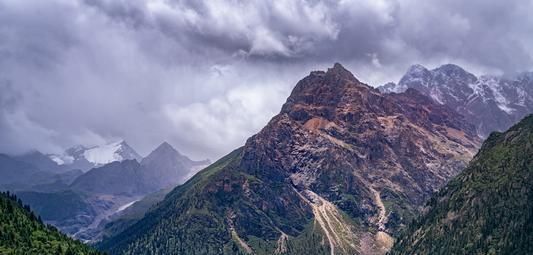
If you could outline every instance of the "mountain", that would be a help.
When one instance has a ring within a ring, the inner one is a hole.
[[[338,63],[326,71],[315,71],[298,83],[280,112],[257,134],[248,139],[244,147],[239,148],[200,172],[184,184],[177,187],[143,218],[116,236],[103,241],[99,247],[114,254],[356,254],[384,254],[392,244],[394,235],[415,216],[416,212],[432,194],[460,171],[477,151],[479,140],[472,125],[468,124],[461,115],[412,89],[400,94],[383,94],[358,80]]]
[[[136,222],[127,214],[128,220],[124,221],[120,216],[126,208],[139,201],[138,205],[134,206],[139,215],[135,219],[141,218],[148,209],[151,201],[160,201],[168,191],[160,195],[149,195],[153,193],[160,194],[161,190],[183,183],[197,169],[209,163],[208,161],[193,161],[178,152],[167,143],[163,143],[148,156],[139,162],[135,159],[114,161],[91,169],[87,172],[76,175],[80,170],[67,176],[68,172],[61,175],[56,182],[36,185],[26,189],[16,189],[18,195],[30,204],[42,218],[46,222],[55,226],[65,233],[84,241],[93,242],[100,239],[103,233],[115,234],[115,229],[121,229]],[[108,231],[104,226],[108,223],[116,224],[114,228]],[[120,147],[127,148],[123,143]],[[151,197],[145,199],[147,195]]]
[[[10,255],[11,254],[56,254],[60,255],[65,254],[78,254],[82,255],[98,254],[100,253],[78,241],[72,240],[52,227],[44,225],[40,219],[31,212],[27,206],[22,207],[22,202],[12,195],[8,193],[0,193],[0,230],[0,254]]]
[[[488,75],[477,77],[456,65],[448,64],[429,71],[422,65],[412,65],[397,84],[389,83],[379,87],[380,91],[388,93],[395,92],[403,92],[409,88],[413,88],[430,97],[438,103],[447,105],[466,117],[470,122],[476,126],[478,134],[484,139],[493,131],[504,131],[528,114],[533,113],[533,73],[522,73],[512,76],[494,76]]]
[[[150,186],[155,187],[154,191],[168,187],[175,186],[184,182],[197,171],[209,165],[211,161],[207,160],[199,161],[194,161],[181,154],[168,143],[164,142],[140,162],[142,166],[145,180],[150,183]]]
[[[33,151],[20,155],[14,156],[13,158],[19,161],[27,163],[42,171],[54,173],[62,173],[67,169],[65,169],[58,164],[47,156],[38,151]]]
[[[4,154],[0,154],[0,190],[8,190],[13,192],[22,190],[43,191],[55,191],[67,189],[69,184],[77,177],[83,173],[78,170],[71,170],[67,171],[61,170],[52,170],[52,168],[46,168],[46,156],[37,152],[33,152],[20,156],[9,156]],[[40,165],[38,162],[44,163]],[[42,169],[38,167],[43,167]]]
[[[67,149],[62,155],[52,154],[48,157],[60,165],[70,169],[80,169],[84,171],[87,171],[95,167],[99,167],[111,162],[129,160],[135,160],[139,162],[143,159],[126,141],[121,140],[116,142],[106,144],[98,146],[89,147],[89,148],[82,146],[77,146]]]
[[[530,115],[504,133],[495,132],[485,141],[480,151],[465,170],[455,178],[433,198],[428,203],[425,215],[410,226],[408,230],[395,245],[391,254],[533,254],[533,195],[533,115]]]
[[[182,183],[187,179],[190,173],[199,167],[203,167],[209,164],[209,160],[199,161],[194,161],[181,154],[169,144],[164,142],[139,163],[135,160],[131,160],[113,161],[100,167],[94,168],[76,179],[71,186],[72,189],[80,192],[92,194],[133,195],[144,195]]]
[[[30,164],[16,160],[10,156],[4,154],[0,154],[0,187],[11,184],[23,183],[30,179],[34,175],[39,171],[36,167]]]
[[[127,195],[139,195],[148,193],[150,188],[146,184],[143,178],[142,170],[139,163],[135,160],[125,160],[123,161],[115,161],[100,167],[94,168],[74,180],[70,187],[72,190],[87,194]]]

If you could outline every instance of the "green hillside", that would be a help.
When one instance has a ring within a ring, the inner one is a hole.
[[[23,255],[34,254],[42,255],[51,254],[55,255],[68,254],[84,255],[85,254],[100,254],[100,253],[78,241],[73,240],[58,231],[53,227],[45,225],[41,220],[31,212],[28,206],[23,206],[21,200],[10,194],[1,192],[0,195],[0,254],[4,255],[15,254],[19,254]]]
[[[493,133],[485,142],[480,151],[468,168],[453,180],[428,203],[428,211],[420,220],[410,226],[406,234],[402,236],[392,249],[391,254],[533,254],[533,115],[530,115],[504,133]]]

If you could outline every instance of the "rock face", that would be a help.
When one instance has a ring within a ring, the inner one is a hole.
[[[397,84],[389,83],[379,87],[380,91],[388,93],[394,92],[398,93],[413,88],[430,97],[438,103],[447,105],[466,117],[471,123],[475,125],[478,133],[482,138],[486,138],[493,131],[504,131],[528,114],[533,112],[533,73],[523,73],[513,76],[492,76],[488,75],[477,77],[454,64],[447,64],[433,70],[429,70],[420,65],[412,65]]]
[[[105,241],[99,246],[113,253],[136,254],[140,252],[151,254],[233,254],[237,253],[274,254],[384,254],[392,244],[392,238],[405,223],[413,218],[416,210],[430,195],[461,170],[477,150],[479,143],[474,127],[466,123],[462,116],[445,106],[436,103],[412,89],[400,94],[384,94],[360,82],[338,63],[326,72],[316,70],[298,83],[280,112],[256,135],[248,139],[245,145],[194,176],[191,180],[175,189],[152,211],[141,220],[114,238]]]
[[[426,214],[414,224],[410,225],[408,230],[395,245],[391,254],[533,254],[533,202],[533,144],[533,115],[530,115],[504,133],[492,133],[484,143],[480,151],[465,170],[442,189],[427,205]]]

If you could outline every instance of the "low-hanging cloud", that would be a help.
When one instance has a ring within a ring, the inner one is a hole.
[[[461,1],[367,0],[222,1],[162,0],[68,0],[30,1],[0,0],[0,153],[19,153],[32,149],[55,153],[75,144],[89,145],[124,138],[144,155],[165,139],[182,151],[197,158],[205,157],[216,158],[244,143],[245,139],[260,129],[277,112],[297,81],[312,70],[326,68],[336,61],[345,64],[362,80],[372,85],[396,80],[409,65],[417,63],[433,66],[449,62],[458,63],[475,72],[516,72],[533,69],[533,19],[528,12],[533,8],[533,1]]]

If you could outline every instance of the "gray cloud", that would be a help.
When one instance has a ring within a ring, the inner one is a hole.
[[[33,148],[48,152],[56,152],[76,144],[95,144],[124,137],[144,155],[163,140],[169,141],[182,151],[197,158],[207,157],[216,158],[244,143],[246,138],[260,129],[279,109],[295,83],[311,70],[325,68],[337,61],[342,62],[362,80],[374,85],[397,80],[412,63],[422,63],[431,67],[448,62],[457,63],[475,72],[515,72],[533,69],[533,20],[527,11],[533,9],[533,1],[434,1],[390,0],[355,1],[345,0],[244,1],[133,0],[129,1],[91,0],[68,1],[64,0],[36,1],[0,0],[0,152],[19,153]]]

